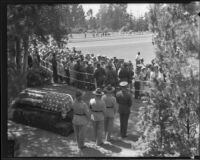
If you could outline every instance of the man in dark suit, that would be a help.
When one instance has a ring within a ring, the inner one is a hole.
[[[118,111],[120,115],[120,129],[121,137],[123,138],[127,137],[127,131],[128,121],[130,113],[130,111],[132,104],[132,98],[130,94],[127,89],[128,83],[129,82],[123,81],[120,84],[121,87],[121,91],[117,92],[116,97],[117,102],[119,105],[119,109]]]
[[[33,59],[31,55],[28,55],[28,67],[31,68],[33,64]]]
[[[97,67],[94,73],[94,77],[96,80],[97,86],[98,88],[102,88],[105,80],[106,73],[104,69],[104,67],[103,69],[99,63],[98,62]]]
[[[52,61],[53,77],[54,83],[58,83],[58,79],[57,68],[57,64],[56,55],[54,52],[53,54],[51,62]]]
[[[119,76],[120,82],[125,81],[129,82],[130,80],[130,75],[128,67],[128,65],[129,64],[125,63],[124,63],[122,68],[121,66],[121,70],[119,72]]]

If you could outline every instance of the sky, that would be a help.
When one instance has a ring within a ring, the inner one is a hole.
[[[136,4],[128,4],[127,11],[128,13],[132,13],[135,17],[138,17],[144,15],[144,13],[148,11],[148,6],[150,5],[146,3],[138,4],[134,3]],[[90,9],[94,10],[93,11],[93,15],[95,16],[97,14],[100,7],[100,4],[82,4],[83,8],[85,12],[85,13]]]

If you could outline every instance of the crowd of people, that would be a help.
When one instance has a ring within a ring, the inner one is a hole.
[[[143,86],[141,82],[150,82],[156,79],[167,82],[169,78],[163,71],[159,65],[155,63],[154,59],[150,65],[145,65],[144,61],[141,56],[139,51],[136,57],[136,69],[134,70],[133,64],[129,61],[128,63],[118,59],[115,57],[111,58],[100,56],[95,57],[94,55],[82,55],[80,51],[78,54],[74,48],[73,53],[68,55],[71,55],[67,63],[68,75],[69,79],[68,83],[70,84],[71,80],[70,79],[71,73],[75,73],[72,83],[79,88],[88,87],[87,82],[92,82],[93,80],[97,83],[95,87],[93,83],[88,85],[92,88],[87,88],[93,90],[94,97],[89,100],[89,106],[82,98],[83,94],[79,91],[76,92],[76,97],[71,107],[73,110],[73,118],[72,122],[74,127],[74,131],[78,147],[81,150],[85,148],[84,141],[86,134],[87,127],[89,120],[92,124],[93,132],[94,139],[97,145],[103,145],[105,141],[113,141],[112,135],[115,116],[117,112],[119,113],[120,125],[120,130],[119,130],[121,138],[125,138],[129,135],[127,135],[128,122],[132,105],[132,95],[129,89],[133,87],[132,83],[134,79],[135,95],[135,99],[140,98],[140,94]],[[90,76],[89,78],[83,76]],[[76,80],[82,80],[80,81],[76,82]],[[116,88],[119,87],[119,90]],[[90,68],[91,70],[87,69]]]
[[[87,32],[83,32],[82,34],[84,35],[84,38],[91,37],[92,35],[93,38],[98,37],[104,37],[111,36],[111,33],[109,32],[104,32],[92,31],[91,33]],[[69,36],[72,40],[74,37],[71,33]]]
[[[36,52],[32,58],[28,57],[37,63],[38,66],[42,61],[48,62],[47,64],[53,69],[53,79],[56,84],[59,80],[64,81],[68,84],[83,90],[91,90],[96,97],[89,100],[89,105],[82,100],[83,93],[79,91],[76,92],[76,96],[71,107],[73,110],[73,118],[72,122],[74,127],[74,131],[78,146],[81,149],[85,148],[84,141],[88,122],[91,121],[93,128],[94,138],[97,145],[101,145],[106,141],[112,141],[113,124],[116,113],[119,112],[120,124],[120,134],[122,138],[127,137],[127,133],[128,121],[132,104],[132,96],[131,92],[133,92],[132,87],[135,91],[135,99],[139,99],[141,96],[145,86],[146,85],[152,86],[152,83],[157,79],[169,83],[170,81],[169,73],[166,73],[165,66],[161,66],[157,63],[156,59],[152,60],[151,64],[144,64],[144,60],[138,51],[135,61],[136,66],[134,70],[134,64],[130,61],[126,62],[122,59],[119,59],[115,57],[111,58],[104,56],[96,56],[93,54],[84,54],[80,51],[77,51],[74,47],[71,51],[69,48],[61,49],[51,47],[47,49],[46,54],[39,54],[40,51]],[[103,130],[105,134],[105,138],[103,135]]]
[[[109,84],[116,88],[119,87],[119,83],[122,81],[127,81],[130,90],[132,91],[133,87],[135,91],[135,97],[138,98],[140,97],[140,93],[142,93],[146,85],[150,84],[146,82],[153,82],[156,78],[165,82],[169,82],[169,74],[165,70],[165,66],[159,66],[154,58],[150,64],[145,65],[144,60],[141,55],[139,51],[136,57],[136,66],[134,70],[134,64],[130,61],[126,62],[122,59],[119,59],[115,57],[111,58],[104,56],[96,56],[93,54],[84,54],[80,51],[76,51],[76,49],[71,50],[67,48],[67,52],[62,50],[58,53],[53,52],[52,56],[47,57],[46,60],[52,63],[53,73],[53,78],[55,83],[58,83],[58,78],[65,82],[69,85],[71,85],[80,89],[93,91],[96,88],[103,88]],[[63,77],[60,75],[64,75]]]
[[[138,52],[135,61],[135,70],[132,61],[125,62],[124,59],[119,59],[115,57],[111,58],[106,56],[96,56],[93,54],[84,54],[80,51],[78,51],[74,48],[71,49],[67,48],[63,49],[59,49],[54,47],[46,48],[46,55],[42,50],[43,54],[38,53],[34,54],[33,59],[39,63],[40,59],[46,61],[53,71],[53,82],[58,83],[59,81],[64,82],[80,89],[93,91],[96,88],[103,88],[109,84],[116,88],[119,87],[119,83],[122,81],[127,81],[130,90],[133,91],[134,87],[135,94],[135,98],[140,98],[140,96],[143,91],[145,86],[149,85],[148,81],[149,82],[153,82],[156,78],[165,82],[169,82],[169,74],[165,70],[165,66],[159,66],[155,59],[152,60],[151,64],[144,64],[144,60],[141,56],[140,52]]]

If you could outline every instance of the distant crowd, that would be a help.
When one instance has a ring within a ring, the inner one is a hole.
[[[33,57],[29,56],[29,66],[31,59],[35,59],[36,63],[40,63],[40,59],[47,61],[52,65],[53,75],[53,79],[56,84],[60,81],[81,89],[88,90],[93,90],[96,88],[103,88],[109,84],[116,88],[117,88],[120,82],[124,81],[128,82],[128,85],[131,91],[134,85],[136,92],[136,98],[140,97],[139,96],[139,92],[143,90],[145,85],[149,84],[148,81],[152,81],[156,78],[165,82],[169,82],[169,73],[165,72],[165,66],[160,66],[156,63],[156,59],[152,59],[151,64],[145,64],[144,60],[141,56],[140,52],[138,52],[135,61],[136,64],[135,67],[131,61],[125,62],[125,59],[119,59],[116,57],[110,58],[106,56],[96,56],[93,54],[84,54],[80,51],[77,51],[75,48],[69,49],[70,48],[62,49],[50,48],[52,49],[47,49],[46,54],[40,54],[43,55],[41,58],[39,53],[33,54]]]

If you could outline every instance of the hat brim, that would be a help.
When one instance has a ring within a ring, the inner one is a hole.
[[[127,88],[129,86],[127,85],[123,86],[119,86],[122,88]]]
[[[128,86],[128,82],[122,82],[118,85],[121,87],[127,87]]]
[[[104,94],[104,92],[98,93],[95,91],[91,92],[95,95],[99,95],[99,96]]]
[[[115,91],[115,88],[113,86],[111,90],[109,90],[106,88],[103,90],[107,93],[111,93]]]

